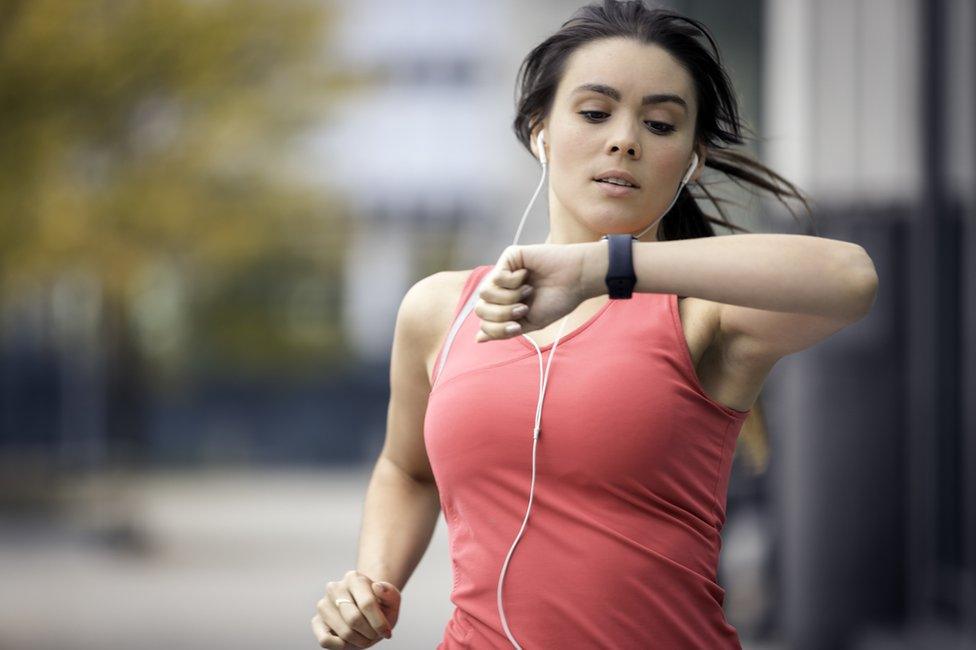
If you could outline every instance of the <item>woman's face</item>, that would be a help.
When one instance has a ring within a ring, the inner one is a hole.
[[[691,161],[697,108],[692,79],[682,66],[663,48],[639,43],[627,38],[607,38],[585,44],[570,55],[549,116],[543,122],[550,174],[549,196],[550,214],[550,233],[547,243],[567,243],[598,240],[605,233],[638,233],[663,214],[670,204]],[[621,194],[612,186],[593,180],[597,176],[613,168],[631,173],[639,187]],[[697,180],[704,163],[704,150],[697,149],[700,161],[689,182]],[[586,84],[602,84],[616,98],[592,89],[579,89]],[[647,95],[677,96],[677,100],[641,101]],[[642,237],[641,241],[654,241],[660,221]],[[533,132],[532,147],[535,152],[537,131]]]

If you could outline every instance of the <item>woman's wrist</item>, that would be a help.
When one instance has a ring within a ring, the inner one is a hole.
[[[605,279],[609,265],[609,244],[607,240],[602,239],[595,242],[585,242],[581,278],[581,284],[585,299],[596,297],[608,293]]]

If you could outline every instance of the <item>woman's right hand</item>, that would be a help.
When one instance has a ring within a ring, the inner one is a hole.
[[[345,650],[351,648],[368,648],[383,638],[391,638],[392,629],[397,622],[401,599],[400,591],[389,582],[375,581],[355,570],[349,570],[341,580],[326,583],[326,595],[316,603],[317,613],[311,618],[311,625],[320,647],[336,650]],[[335,600],[342,601],[337,606]]]

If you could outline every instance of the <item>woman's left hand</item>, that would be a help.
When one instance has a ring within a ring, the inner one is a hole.
[[[474,311],[482,321],[476,342],[508,338],[543,328],[574,310],[587,296],[584,281],[584,265],[588,243],[562,244],[513,245],[506,248],[488,277],[488,282],[480,292]],[[520,305],[524,306],[523,314],[513,310]],[[513,331],[506,331],[506,326],[517,325]],[[531,292],[524,296],[519,293],[524,290]]]

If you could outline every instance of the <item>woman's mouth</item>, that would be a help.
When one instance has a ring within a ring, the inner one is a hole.
[[[616,184],[606,181],[593,181],[601,186],[601,188],[606,196],[617,197],[627,196],[636,192],[638,188],[630,186]]]

